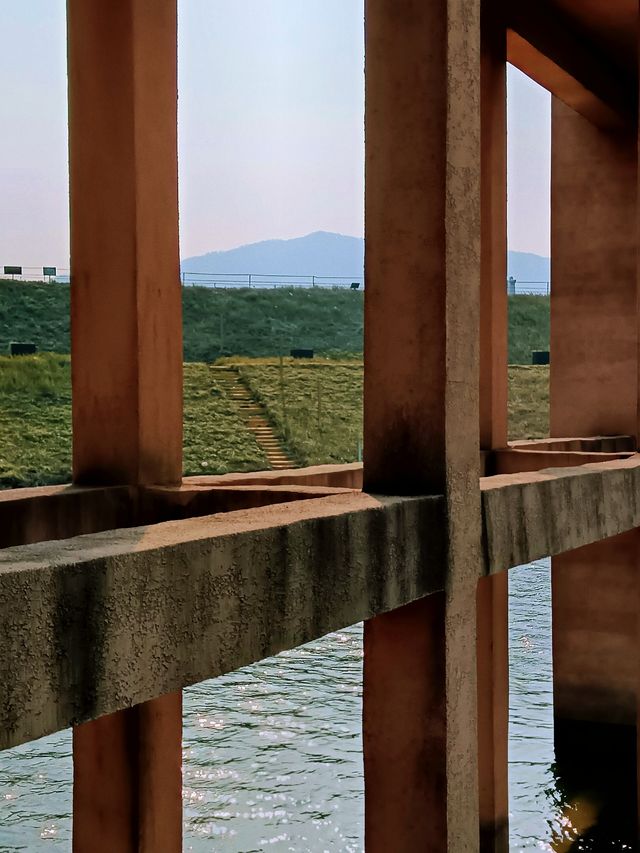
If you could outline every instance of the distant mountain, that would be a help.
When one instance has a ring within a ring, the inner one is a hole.
[[[298,238],[283,240],[270,240],[241,246],[232,250],[212,252],[201,256],[189,258],[182,261],[182,272],[189,273],[242,274],[335,277],[362,277],[363,271],[364,241],[360,238],[320,231]]]
[[[208,273],[228,275],[276,275],[358,278],[363,275],[364,257],[364,239],[320,231],[302,237],[285,240],[270,240],[241,246],[231,250],[214,252],[182,260],[183,273]],[[517,281],[546,282],[550,280],[550,259],[535,254],[510,251],[508,255],[508,275],[514,277]]]
[[[536,254],[513,251],[508,251],[508,276],[513,277],[519,282],[550,282],[551,278],[550,265],[550,258],[541,256]]]

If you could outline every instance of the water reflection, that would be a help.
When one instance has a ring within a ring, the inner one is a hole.
[[[363,791],[361,741],[362,628],[356,626],[185,692],[184,763],[185,851],[228,853],[274,851],[357,853],[363,850]],[[510,572],[510,646],[511,668],[510,746],[511,845],[513,851],[543,850],[565,853],[572,851],[632,850],[634,830],[628,817],[634,813],[635,788],[621,768],[622,757],[634,756],[628,744],[603,753],[612,760],[606,773],[591,758],[582,764],[573,756],[554,755],[552,701],[550,578],[548,560]],[[71,765],[69,733],[64,733],[0,754],[0,852],[70,850]],[[602,796],[603,779],[607,793],[614,793],[605,806]]]

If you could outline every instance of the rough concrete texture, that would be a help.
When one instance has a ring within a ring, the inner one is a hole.
[[[443,498],[379,499],[355,493],[252,510],[7,549],[0,553],[0,620],[3,626],[0,661],[2,731],[0,745],[5,748],[135,704],[237,668],[443,588],[442,560]]]
[[[476,715],[475,592],[480,570],[479,415],[480,170],[480,0],[366,0],[365,315],[364,434],[364,489],[379,494],[444,494],[447,508],[446,551],[442,556],[447,593],[423,607],[432,614],[421,626],[422,636],[404,644],[403,680],[394,669],[396,662],[387,652],[385,638],[392,644],[395,625],[420,625],[413,608],[365,625],[364,724],[369,736],[365,743],[365,778],[365,818],[365,838],[368,851],[463,850],[478,848]],[[408,681],[421,671],[420,700],[413,709],[405,697],[415,689]],[[424,707],[434,711],[425,727]],[[434,762],[419,761],[427,753]]]
[[[484,532],[484,553],[486,572],[497,572],[547,556],[559,554],[624,532],[640,526],[640,457],[635,455],[629,459],[587,465],[567,469],[557,468],[533,472],[486,477],[481,480]]]

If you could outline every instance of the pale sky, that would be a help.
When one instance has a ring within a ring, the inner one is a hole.
[[[179,0],[179,124],[181,257],[185,257],[265,239],[295,237],[320,229],[359,236],[363,234],[363,0]],[[66,121],[65,0],[0,0],[0,78],[3,82],[0,109],[0,264],[68,266],[68,202]],[[549,96],[512,68],[509,74],[509,248],[546,255],[549,249]]]

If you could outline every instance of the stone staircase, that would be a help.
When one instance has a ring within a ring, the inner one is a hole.
[[[251,393],[242,380],[237,369],[230,367],[212,367],[218,381],[225,389],[237,408],[248,429],[253,432],[258,443],[265,453],[271,469],[280,470],[296,467],[294,462],[287,453],[281,442],[268,421],[264,407],[253,399]]]

